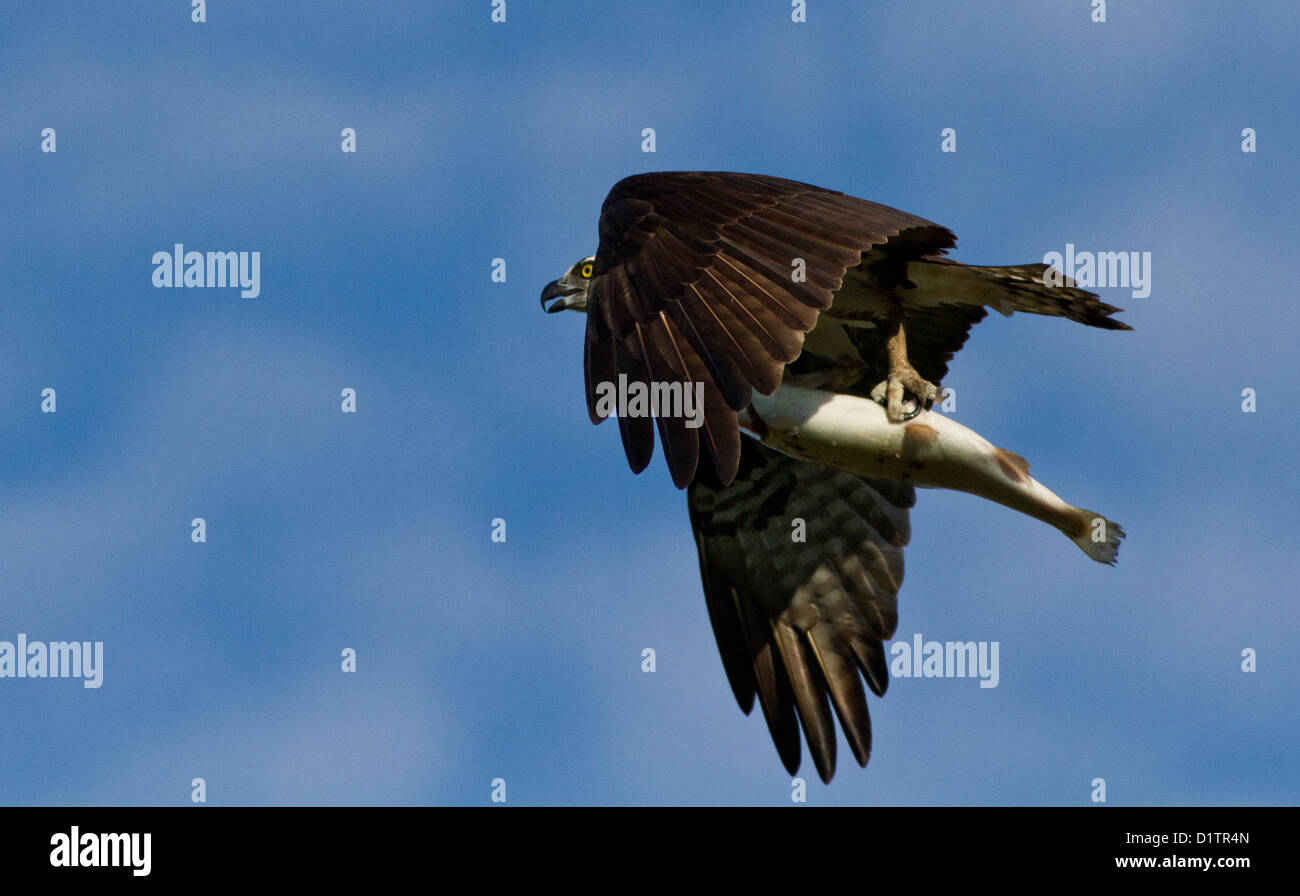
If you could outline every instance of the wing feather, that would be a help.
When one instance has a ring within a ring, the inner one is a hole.
[[[661,420],[658,427],[673,481],[683,488],[697,472],[699,449],[688,442],[709,439],[708,453],[725,481],[733,472],[737,453],[723,449],[740,439],[736,412],[747,406],[752,388],[769,395],[780,386],[786,364],[800,356],[804,334],[816,325],[818,313],[828,307],[845,273],[872,247],[891,243],[901,233],[912,234],[900,244],[912,252],[917,244],[936,255],[954,242],[950,233],[938,226],[898,210],[806,184],[772,177],[724,172],[666,172],[631,176],[616,184],[602,205],[599,245],[588,295],[587,389],[590,416],[597,421],[594,392],[616,358],[618,371],[631,370],[635,358],[648,376],[704,377],[707,425],[696,430]],[[633,469],[644,469],[645,452],[653,453],[653,427],[623,426],[625,452]],[[804,259],[807,278],[793,277],[795,258]],[[621,343],[618,352],[608,351],[605,342]]]
[[[779,755],[792,775],[800,763],[800,727],[820,776],[827,781],[834,772],[836,753],[834,717],[838,718],[858,764],[865,765],[872,747],[870,721],[862,679],[876,695],[883,695],[889,682],[882,640],[892,636],[897,623],[897,592],[902,580],[902,550],[910,538],[909,511],[916,497],[910,485],[869,481],[781,455],[750,438],[743,438],[738,471],[728,486],[705,474],[696,478],[687,493],[709,614],[731,688],[742,710],[749,713],[757,696]],[[804,541],[792,538],[792,520],[804,519]]]

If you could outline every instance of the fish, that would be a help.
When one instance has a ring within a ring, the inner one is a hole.
[[[1125,530],[1117,523],[1096,512],[1070,505],[1030,475],[1028,463],[1018,454],[994,445],[971,429],[936,411],[924,410],[902,423],[889,422],[885,409],[874,400],[786,383],[770,396],[754,394],[750,405],[741,416],[741,426],[751,435],[784,454],[866,478],[905,481],[921,487],[961,491],[990,500],[1044,522],[1061,531],[1092,560],[1114,566]]]

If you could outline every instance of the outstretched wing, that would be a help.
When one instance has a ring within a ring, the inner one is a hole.
[[[892,636],[897,624],[897,595],[903,575],[903,549],[910,537],[909,509],[916,499],[911,484],[870,481],[783,455],[750,438],[744,438],[735,479],[726,487],[703,472],[687,492],[709,613],[728,679],[741,709],[748,715],[757,696],[784,767],[793,775],[800,765],[800,725],[821,779],[829,781],[835,769],[836,739],[832,705],[859,765],[866,765],[871,747],[871,728],[863,681],[879,697],[888,686],[888,668],[882,641]]]
[[[806,184],[767,176],[721,172],[666,172],[631,176],[616,184],[604,202],[599,225],[600,241],[588,294],[585,370],[589,416],[598,424],[605,416],[597,406],[599,383],[616,383],[620,374],[632,382],[703,383],[703,426],[691,429],[682,417],[618,417],[628,463],[636,473],[646,468],[653,453],[655,424],[675,484],[682,489],[696,476],[702,441],[721,482],[731,482],[741,457],[737,412],[748,406],[752,390],[771,395],[780,385],[786,364],[800,356],[804,338],[841,285],[846,271],[860,263],[863,252],[875,246],[897,262],[936,256],[956,243],[948,229],[895,209]]]

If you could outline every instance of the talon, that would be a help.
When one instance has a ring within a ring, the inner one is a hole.
[[[890,422],[900,423],[913,419],[923,411],[931,408],[939,393],[937,387],[923,378],[911,364],[908,358],[902,308],[898,307],[891,320],[884,324],[887,337],[886,348],[888,356],[889,370],[887,379],[873,388],[869,397],[885,406]],[[910,410],[904,403],[905,392],[915,400]]]
[[[876,385],[870,393],[870,398],[886,408],[888,419],[892,422],[901,423],[915,418],[923,411],[931,408],[938,395],[937,387],[922,378],[910,366],[893,370],[887,379]],[[907,396],[911,397],[911,401],[904,401]]]

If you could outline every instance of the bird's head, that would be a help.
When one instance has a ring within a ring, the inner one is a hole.
[[[563,276],[547,285],[541,295],[541,304],[548,313],[565,310],[587,311],[588,292],[594,268],[595,256],[591,255],[584,258],[572,266]],[[546,302],[556,300],[548,307]]]

